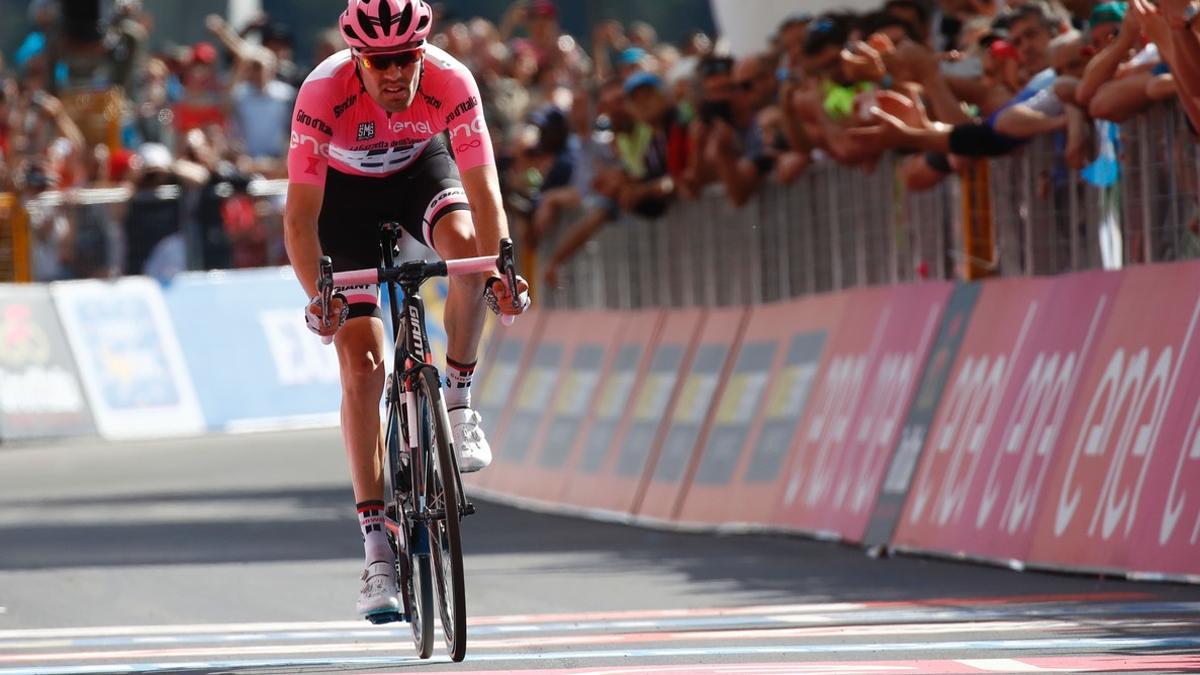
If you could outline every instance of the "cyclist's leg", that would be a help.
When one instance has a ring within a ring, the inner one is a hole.
[[[350,318],[335,336],[342,390],[341,425],[364,543],[365,571],[357,605],[359,613],[368,617],[394,614],[399,610],[394,555],[383,523],[382,448],[379,405],[385,379],[383,325],[375,286],[340,288],[350,302]],[[380,196],[391,191],[388,180],[349,176],[330,170],[322,212],[319,219],[319,231],[323,252],[332,258],[335,271],[377,266],[379,262],[378,223],[389,215],[379,212]]]
[[[349,319],[335,337],[335,343],[338,354],[342,389],[341,428],[350,464],[352,483],[356,502],[361,503],[382,500],[382,459],[379,406],[385,378],[384,351],[384,327],[381,319],[374,316],[362,316]]]
[[[481,296],[487,275],[451,277],[444,315],[444,323],[448,340],[448,379],[454,386],[446,389],[446,400],[460,468],[464,471],[480,470],[491,462],[491,453],[480,427],[480,418],[470,407],[470,380],[485,319],[485,306]],[[456,166],[440,141],[430,144],[417,168],[411,172],[409,193],[414,210],[402,221],[412,235],[432,248],[445,260],[479,256],[471,214]]]

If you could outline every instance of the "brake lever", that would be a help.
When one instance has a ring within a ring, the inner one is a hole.
[[[322,328],[329,328],[329,307],[332,301],[334,289],[332,262],[330,256],[321,256],[319,263],[319,270],[318,287],[322,317]],[[321,336],[322,344],[330,344],[333,340],[331,336]]]
[[[498,270],[504,275],[509,288],[513,309],[520,309],[521,306],[518,295],[517,275],[515,269],[515,249],[513,241],[509,238],[502,238],[499,244],[499,254],[497,262]],[[515,321],[516,316],[501,314],[500,318],[502,325],[511,326]]]

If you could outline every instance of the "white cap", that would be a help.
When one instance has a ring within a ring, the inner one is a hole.
[[[158,170],[166,171],[170,169],[172,162],[172,158],[170,150],[164,145],[160,143],[149,142],[141,145],[138,150],[138,156],[142,163],[143,171]]]

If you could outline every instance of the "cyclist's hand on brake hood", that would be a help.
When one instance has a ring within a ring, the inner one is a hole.
[[[517,276],[518,294],[518,301],[514,307],[513,297],[506,280],[501,277],[493,276],[488,279],[484,293],[485,300],[491,310],[498,315],[516,316],[525,312],[531,305],[528,282],[522,276]]]
[[[314,297],[308,302],[305,312],[306,324],[311,331],[323,337],[332,337],[346,321],[349,311],[349,305],[345,296],[340,293],[334,293],[331,297],[326,315],[322,315],[321,299],[319,295]]]

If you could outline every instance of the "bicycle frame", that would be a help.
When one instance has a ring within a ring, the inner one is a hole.
[[[333,286],[380,284],[386,288],[392,322],[393,362],[393,382],[399,383],[398,393],[403,396],[403,436],[410,451],[414,495],[424,495],[425,458],[412,451],[418,447],[418,421],[414,389],[417,377],[423,368],[432,367],[428,336],[425,324],[425,309],[419,287],[430,278],[496,271],[501,262],[499,258],[481,257],[430,263],[418,260],[397,265],[393,251],[400,229],[397,223],[384,223],[381,228],[381,246],[384,264],[380,268],[333,273]],[[468,514],[474,511],[463,495],[461,475],[455,470],[455,479],[463,513]],[[402,536],[399,522],[388,518],[387,526],[395,536]],[[398,514],[418,521],[430,519],[431,515],[420,513]],[[396,290],[398,285],[404,298],[398,301]],[[419,547],[427,548],[428,542],[416,542]],[[388,396],[392,396],[393,388],[389,387]]]

